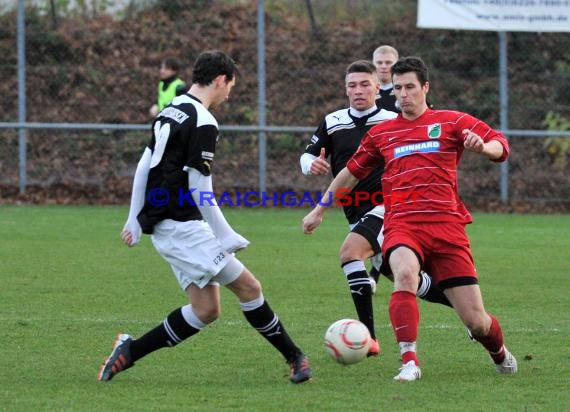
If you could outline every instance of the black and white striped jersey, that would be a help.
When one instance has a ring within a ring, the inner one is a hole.
[[[373,126],[383,121],[394,118],[398,115],[393,112],[374,107],[362,113],[351,108],[342,109],[326,115],[311,139],[310,143],[306,148],[305,153],[316,157],[320,155],[321,147],[325,149],[326,157],[330,157],[331,170],[334,177],[346,166],[347,162],[356,151],[365,133]],[[381,175],[385,166],[381,165],[370,175],[365,179],[359,182],[352,192],[365,191],[370,193],[381,192]],[[349,223],[354,223],[375,206],[371,201],[363,201],[357,206],[353,200],[352,205],[344,206],[344,213]],[[375,199],[381,203],[383,197],[379,196]]]
[[[162,220],[169,219],[183,221],[202,219],[202,215],[191,197],[187,172],[189,168],[194,168],[206,176],[210,176],[219,130],[217,121],[198,99],[187,93],[174,98],[171,104],[162,110],[158,115],[152,126],[152,136],[148,145],[152,153],[151,164],[145,194],[145,204],[137,217],[144,233],[152,233],[154,226]]]
[[[400,112],[400,108],[397,104],[396,98],[393,87],[388,88],[390,89],[380,89],[376,97],[376,106],[379,108],[394,112]]]

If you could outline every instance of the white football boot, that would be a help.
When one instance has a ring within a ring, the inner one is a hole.
[[[419,380],[421,377],[421,372],[420,368],[416,365],[415,361],[412,360],[401,366],[399,374],[394,377],[394,380],[399,381],[410,381]]]

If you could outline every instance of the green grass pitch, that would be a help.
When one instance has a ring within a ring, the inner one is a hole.
[[[161,321],[170,311],[186,302],[167,264],[155,252],[147,236],[132,250],[120,244],[119,234],[128,210],[124,207],[22,206],[0,206],[0,328],[0,410],[7,411],[366,411],[570,411],[570,276],[568,272],[570,252],[570,215],[499,215],[477,214],[469,232],[487,309],[500,318],[508,346],[519,361],[519,375],[499,376],[482,348],[466,339],[465,331],[453,311],[443,306],[420,302],[421,320],[418,348],[423,370],[422,380],[409,383],[392,382],[399,366],[399,356],[387,315],[387,302],[392,284],[383,279],[374,298],[376,323],[382,348],[381,356],[347,367],[338,366],[325,354],[322,339],[328,325],[339,318],[356,316],[336,254],[348,228],[339,210],[330,211],[316,235],[303,236],[300,221],[308,209],[226,209],[231,224],[252,243],[239,257],[263,283],[265,295],[296,341],[310,357],[315,376],[312,382],[295,386],[287,380],[288,369],[281,357],[247,324],[232,293],[222,290],[222,318],[199,334],[175,348],[161,350],[137,362],[136,366],[105,383],[95,381],[100,362],[109,353],[114,335],[122,330],[138,336]]]

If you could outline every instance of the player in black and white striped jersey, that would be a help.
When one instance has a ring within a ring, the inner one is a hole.
[[[241,308],[247,321],[282,354],[290,368],[289,379],[296,384],[309,380],[312,376],[307,357],[291,339],[278,317],[263,296],[260,283],[248,269],[234,256],[235,252],[248,246],[249,242],[233,230],[226,220],[215,200],[202,201],[201,193],[213,193],[211,171],[219,130],[217,121],[209,111],[227,100],[236,80],[237,66],[229,56],[219,51],[208,51],[199,55],[193,67],[192,85],[188,93],[174,98],[171,104],[160,112],[154,123],[151,141],[138,164],[134,179],[129,216],[120,237],[127,246],[135,246],[139,241],[142,233],[149,234],[156,250],[170,265],[181,287],[187,295],[189,303],[171,312],[164,321],[137,339],[124,333],[117,337],[111,354],[102,364],[98,377],[99,381],[108,381],[118,373],[131,367],[141,358],[161,348],[174,346],[189,338],[217,319],[220,313],[220,297],[219,284],[224,285],[238,297]]]

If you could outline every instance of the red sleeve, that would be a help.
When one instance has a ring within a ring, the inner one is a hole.
[[[371,128],[363,138],[357,150],[347,163],[347,168],[357,179],[361,180],[367,177],[378,165],[382,160],[382,156],[374,144],[374,131],[375,127]]]
[[[501,133],[492,128],[484,122],[476,118],[466,114],[461,120],[462,125],[460,126],[460,130],[467,128],[469,129],[481,137],[485,143],[496,139],[503,147],[503,153],[501,157],[497,159],[491,159],[495,162],[502,162],[506,160],[511,152],[507,138]]]

